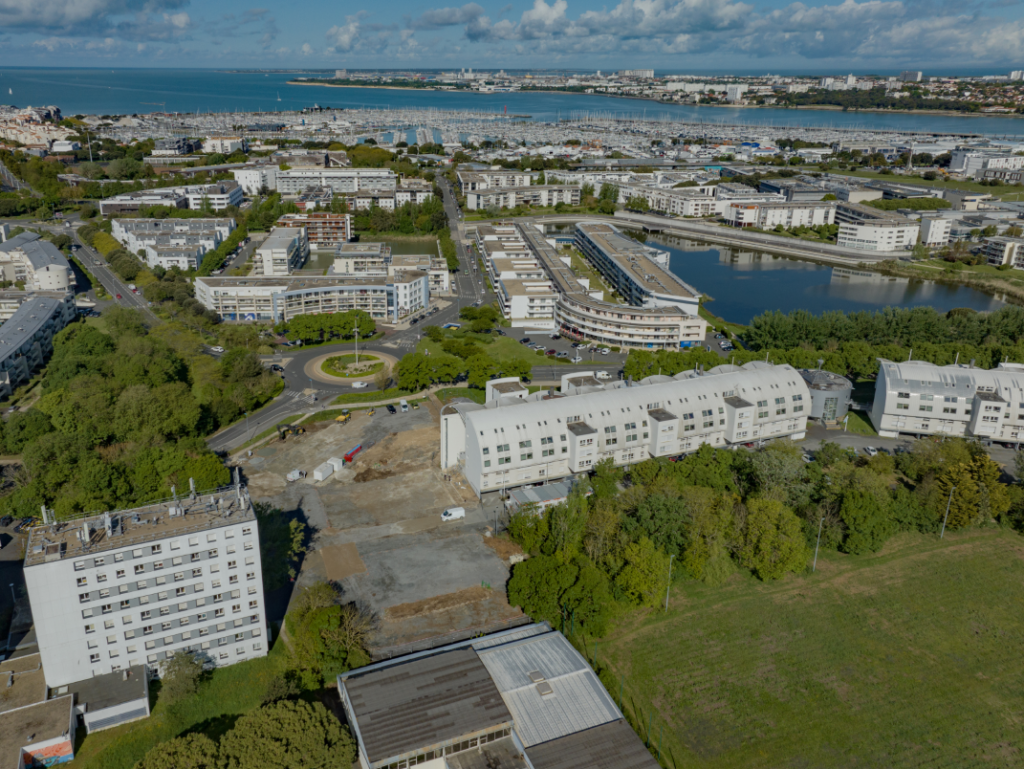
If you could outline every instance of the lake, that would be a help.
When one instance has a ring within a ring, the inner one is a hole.
[[[295,110],[316,105],[345,108],[382,107],[480,111],[530,115],[533,120],[552,121],[579,113],[606,116],[641,116],[713,123],[741,123],[762,126],[801,126],[1018,135],[1024,134],[1024,121],[1013,118],[871,113],[849,113],[838,111],[733,108],[660,104],[652,101],[567,93],[510,93],[488,94],[363,88],[287,85],[295,73],[228,72],[204,69],[154,69],[32,68],[7,67],[0,69],[0,102],[22,106],[56,105],[66,114],[131,114],[157,111],[180,112],[210,112]]]
[[[728,321],[746,324],[755,316],[769,310],[791,311],[802,308],[816,315],[829,310],[855,311],[862,310],[879,310],[887,306],[930,306],[942,312],[961,307],[982,311],[996,310],[1005,303],[991,295],[966,287],[886,276],[853,268],[837,268],[756,251],[737,249],[679,237],[660,235],[648,237],[647,244],[670,252],[670,270],[696,289],[712,298],[706,305],[711,312]]]

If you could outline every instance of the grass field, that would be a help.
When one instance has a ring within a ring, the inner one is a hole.
[[[993,187],[970,181],[943,181],[939,179],[929,181],[916,176],[906,176],[890,174],[881,174],[869,171],[837,171],[839,174],[856,177],[882,180],[902,184],[908,184],[933,187],[943,189],[953,189],[984,193],[1010,200],[1017,200],[1019,196],[1024,196],[1024,188],[1012,185],[1001,185]]]
[[[650,722],[652,748],[661,740],[663,766],[738,769],[749,767],[929,767],[1010,767],[1024,764],[1024,670],[1019,659],[1024,632],[1019,611],[1024,602],[1024,540],[1017,534],[988,528],[945,536],[945,540],[910,533],[893,538],[879,555],[854,557],[823,552],[815,575],[791,576],[779,583],[764,583],[737,574],[721,588],[708,588],[690,580],[675,583],[668,614],[631,615],[592,650],[607,671],[602,676],[616,700],[623,675],[625,708],[644,740]]]
[[[267,657],[214,670],[209,680],[201,686],[198,695],[170,709],[161,703],[158,695],[150,718],[85,736],[77,745],[73,765],[77,769],[130,769],[155,745],[187,732],[201,732],[215,739],[231,728],[238,716],[259,706],[270,681],[286,669],[287,652],[282,642],[278,638]],[[78,735],[84,735],[84,730],[79,730]]]

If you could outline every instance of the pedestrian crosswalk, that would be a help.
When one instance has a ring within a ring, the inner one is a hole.
[[[313,405],[316,401],[316,390],[308,394],[304,392],[290,390],[285,392],[285,396],[292,399],[305,402],[310,405]]]

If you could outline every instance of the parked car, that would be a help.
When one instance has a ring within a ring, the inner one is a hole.
[[[519,340],[521,344],[526,345],[527,345],[531,344],[531,340],[529,337],[525,337]]]
[[[388,413],[393,415],[397,413],[397,410],[394,405],[390,404],[387,404],[386,408],[387,408]]]
[[[582,362],[583,358],[582,357],[577,355],[571,359],[571,362],[577,364]]]
[[[13,521],[12,516],[7,515],[0,519],[0,527],[6,527],[10,525]]]
[[[556,356],[557,352],[556,350],[552,349],[545,351],[545,356]]]
[[[13,405],[7,409],[8,413],[16,413],[19,409],[18,405]]]
[[[607,355],[611,352],[609,348],[601,348],[600,350],[600,354],[603,355]]]
[[[608,380],[612,378],[610,373],[602,370],[596,372],[595,377],[600,380]]]
[[[217,353],[224,353],[226,349],[221,346],[214,346],[210,348],[212,352]]]
[[[878,454],[878,450],[871,446],[864,447],[864,451],[869,457],[873,457]]]
[[[352,388],[357,389],[363,389],[369,386],[367,382],[358,381],[351,384]]]
[[[568,358],[570,354],[566,351],[558,351],[556,355],[557,358]]]
[[[284,371],[283,367],[277,364],[274,364],[270,366],[272,372],[282,372]]]

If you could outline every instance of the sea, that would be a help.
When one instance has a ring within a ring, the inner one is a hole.
[[[297,73],[187,69],[28,68],[0,67],[0,104],[23,106],[55,105],[66,115],[138,114],[152,112],[271,112],[314,107],[351,108],[409,108],[474,111],[524,116],[540,121],[596,116],[641,117],[724,124],[748,124],[761,127],[795,126],[948,133],[970,133],[1024,140],[1024,118],[875,113],[761,108],[755,109],[660,104],[645,100],[565,93],[508,93],[490,94],[366,88],[339,88],[287,84]]]

